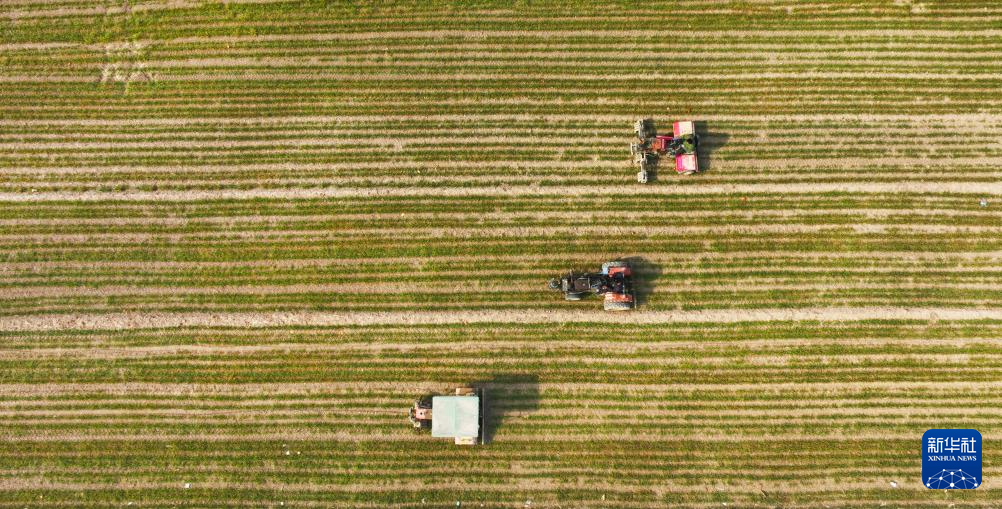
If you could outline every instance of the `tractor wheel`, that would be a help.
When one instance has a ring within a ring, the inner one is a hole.
[[[604,302],[604,309],[607,311],[627,311],[633,309],[633,304],[628,302]]]
[[[565,299],[568,301],[580,301],[587,295],[583,292],[569,292],[565,294]]]

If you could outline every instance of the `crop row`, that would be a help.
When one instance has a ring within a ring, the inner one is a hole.
[[[210,81],[237,71],[269,74],[356,73],[374,76],[395,75],[406,69],[417,75],[428,73],[438,76],[448,72],[464,78],[479,73],[497,73],[507,76],[524,76],[539,75],[540,61],[548,61],[546,70],[556,77],[578,74],[584,79],[620,82],[624,73],[638,66],[664,65],[670,69],[669,75],[689,74],[688,78],[698,82],[717,79],[741,80],[742,76],[775,78],[797,74],[815,77],[833,77],[858,78],[867,76],[893,78],[927,78],[934,82],[949,78],[957,80],[973,80],[990,77],[999,70],[998,55],[940,61],[934,59],[904,60],[900,57],[876,58],[865,61],[828,59],[824,58],[778,61],[763,57],[756,59],[707,59],[701,62],[672,62],[656,55],[644,56],[625,53],[620,57],[574,58],[559,54],[547,59],[545,55],[505,58],[498,55],[488,61],[476,63],[463,56],[435,58],[434,53],[427,57],[383,61],[366,58],[355,61],[329,58],[283,58],[261,59],[247,58],[227,59],[222,57],[197,59],[123,61],[117,65],[141,70],[157,81],[173,81],[198,76]],[[103,62],[75,62],[63,65],[59,74],[47,76],[36,81],[64,81],[74,77],[93,80],[96,68],[109,64],[106,57]],[[11,76],[28,76],[53,69],[49,61],[13,66]],[[755,72],[749,72],[749,66],[755,66]]]
[[[646,48],[642,51],[611,48],[586,52],[568,51],[568,47],[556,45],[540,51],[514,46],[502,51],[447,51],[437,44],[433,47],[419,47],[409,51],[396,48],[391,56],[373,55],[368,47],[342,55],[343,48],[335,47],[320,49],[300,46],[276,50],[274,55],[261,54],[258,50],[246,50],[251,56],[235,56],[232,50],[187,54],[160,50],[157,55],[145,54],[110,57],[97,51],[80,54],[63,55],[51,52],[9,56],[10,72],[16,76],[58,68],[61,76],[92,76],[94,69],[114,62],[142,65],[143,70],[169,76],[176,71],[182,75],[194,72],[221,72],[250,69],[275,71],[336,70],[363,72],[381,72],[403,69],[468,73],[476,70],[522,72],[537,70],[539,62],[546,62],[551,71],[594,74],[604,71],[616,75],[635,65],[668,65],[673,72],[718,70],[722,75],[746,70],[753,64],[757,73],[803,72],[856,72],[868,70],[879,73],[897,73],[946,71],[964,76],[973,76],[996,69],[1002,51],[968,48],[954,57],[943,55],[949,48],[905,48],[901,51],[875,50],[847,51],[841,47],[837,50],[813,52],[793,47],[780,50],[753,48],[742,51],[731,47],[714,48],[704,44],[707,54],[701,62],[694,62],[686,56],[667,54],[667,49]],[[290,48],[296,56],[288,56]]]
[[[460,115],[496,114],[516,109],[525,114],[577,114],[636,115],[635,103],[653,94],[665,96],[662,106],[689,116],[725,113],[822,114],[869,110],[875,113],[949,114],[959,112],[998,111],[999,104],[989,93],[1000,86],[997,80],[958,81],[946,91],[913,89],[915,81],[926,79],[920,76],[895,82],[881,78],[879,87],[870,80],[835,78],[816,79],[822,85],[816,90],[781,96],[772,91],[800,87],[801,79],[756,79],[745,84],[725,79],[704,85],[684,98],[673,96],[670,90],[609,91],[610,82],[594,81],[592,92],[570,94],[564,87],[588,82],[579,76],[547,81],[547,90],[536,90],[543,76],[509,80],[491,76],[490,81],[448,78],[450,89],[429,90],[426,82],[400,83],[405,75],[368,83],[338,81],[334,76],[307,75],[272,78],[250,74],[237,74],[216,82],[219,91],[197,96],[189,88],[204,90],[210,81],[195,79],[191,83],[164,82],[153,85],[132,85],[124,96],[120,86],[79,83],[75,91],[68,84],[8,83],[2,96],[7,104],[5,115],[8,119],[39,119],[143,117],[213,117],[316,115],[377,115],[391,110],[398,115],[445,114]],[[230,89],[243,86],[252,81],[267,89],[259,99],[236,102],[228,99]],[[286,92],[290,84],[304,90]],[[59,97],[41,102],[39,97]]]
[[[470,126],[470,121],[477,121],[477,131],[489,135],[513,133],[534,135],[601,134],[622,136],[622,126],[617,122],[628,121],[635,117],[600,114],[548,114],[540,116],[514,112],[505,113],[485,113],[472,117],[429,113],[389,118],[362,115],[269,117],[167,117],[100,119],[80,119],[68,118],[50,119],[0,120],[5,129],[2,136],[17,134],[44,137],[63,132],[73,141],[88,134],[110,135],[143,133],[161,138],[173,134],[177,140],[196,135],[224,138],[235,134],[261,136],[277,133],[337,134],[340,139],[362,136],[371,138],[391,132],[406,138],[416,134],[458,137]],[[907,141],[911,138],[896,136],[911,129],[933,136],[949,135],[950,130],[966,129],[974,134],[999,130],[1000,122],[999,115],[990,113],[965,113],[920,115],[852,113],[818,115],[800,114],[710,114],[700,119],[725,124],[739,131],[768,131],[793,136],[804,135],[840,138],[836,128],[850,128],[855,132],[868,135],[884,133],[892,134],[895,141]]]
[[[2,220],[33,219],[53,220],[80,218],[135,218],[148,217],[152,220],[151,231],[156,221],[170,218],[185,219],[193,222],[221,217],[317,216],[341,217],[360,213],[367,216],[399,214],[403,225],[412,215],[445,214],[521,214],[551,212],[597,216],[636,213],[661,213],[665,211],[712,213],[728,213],[810,210],[845,210],[850,215],[854,209],[873,210],[898,210],[901,214],[971,209],[974,204],[970,195],[943,193],[928,194],[908,193],[828,193],[805,195],[793,193],[759,194],[737,193],[732,194],[645,196],[638,192],[611,195],[598,190],[575,197],[566,197],[559,194],[511,198],[504,196],[407,196],[359,197],[348,200],[307,199],[295,200],[193,200],[175,203],[158,201],[143,203],[115,200],[112,195],[98,207],[76,201],[18,202],[5,203],[0,213]]]
[[[325,197],[348,197],[355,188],[359,197],[419,195],[422,189],[430,196],[507,196],[555,195],[569,188],[589,196],[614,180],[652,200],[661,201],[673,194],[671,189],[679,189],[678,195],[736,195],[738,200],[776,196],[784,184],[808,196],[851,191],[866,194],[883,194],[895,190],[909,191],[932,198],[933,193],[964,193],[976,204],[978,198],[995,196],[1000,173],[990,158],[971,165],[951,165],[949,159],[908,158],[890,165],[872,166],[847,161],[843,167],[830,166],[811,173],[805,165],[774,159],[777,169],[769,170],[762,159],[753,163],[733,162],[713,162],[714,171],[692,179],[675,177],[673,168],[660,168],[658,181],[665,187],[643,188],[629,182],[635,171],[625,159],[602,161],[555,161],[550,164],[531,161],[500,163],[472,160],[460,166],[418,162],[371,161],[357,164],[337,162],[324,171],[324,163],[311,160],[298,170],[280,171],[284,164],[279,155],[254,159],[259,164],[180,167],[148,161],[129,170],[102,171],[100,166],[54,168],[50,166],[15,173],[0,187],[4,193],[35,194],[45,202],[78,200],[77,194],[87,193],[91,202],[135,201],[138,195],[149,201],[219,201],[227,199],[307,199]],[[939,188],[944,172],[950,172],[951,180]]]
[[[200,346],[200,332],[179,333],[164,349],[143,348],[152,332],[109,333],[130,345],[101,352],[97,333],[76,347],[36,351],[22,348],[0,351],[0,382],[5,384],[112,383],[254,383],[355,382],[362,388],[373,381],[387,381],[400,385],[431,380],[488,381],[501,374],[500,383],[525,384],[523,373],[548,383],[573,382],[620,384],[751,384],[747,391],[754,393],[776,383],[795,393],[794,383],[897,382],[991,382],[1002,368],[1002,354],[991,339],[996,322],[877,324],[789,324],[709,326],[704,330],[691,326],[657,327],[623,326],[615,342],[603,345],[601,336],[589,339],[584,324],[554,328],[501,325],[479,331],[468,325],[443,328],[417,327],[406,333],[338,329],[297,332],[309,335],[307,341],[283,334],[273,348],[255,348],[257,332],[245,330],[232,348],[228,338],[206,341],[219,347]],[[694,396],[706,390],[687,389]],[[489,345],[489,357],[479,346]],[[266,338],[278,331],[263,331]]]
[[[593,231],[602,226],[611,233],[647,226],[645,233],[656,235],[673,229],[697,234],[709,230],[720,232],[754,233],[758,231],[783,230],[793,233],[852,225],[873,225],[888,229],[920,230],[944,233],[952,231],[973,231],[990,232],[1002,226],[997,215],[975,209],[978,202],[967,205],[972,210],[914,211],[889,208],[842,210],[821,209],[789,210],[755,210],[755,217],[746,209],[715,213],[692,213],[681,218],[678,210],[646,213],[636,212],[628,217],[581,217],[574,213],[530,213],[478,214],[474,213],[394,215],[368,215],[363,212],[341,217],[307,216],[224,216],[187,220],[173,218],[163,220],[122,217],[99,220],[34,220],[6,222],[0,237],[0,244],[15,246],[21,243],[43,240],[91,242],[102,243],[131,238],[154,240],[183,237],[198,241],[220,236],[258,239],[264,241],[281,237],[294,237],[309,239],[326,236],[349,237],[363,235],[375,238],[398,235],[404,230],[415,238],[452,236],[457,238],[488,237],[506,238],[515,235],[528,238],[551,232],[559,235],[574,228],[580,232]],[[768,218],[783,220],[785,226],[762,224]],[[364,229],[358,222],[365,219]]]
[[[597,252],[544,257],[539,254],[484,257],[425,257],[373,259],[329,259],[275,258],[237,260],[224,264],[189,262],[30,262],[3,267],[4,286],[21,286],[25,289],[47,282],[52,285],[93,284],[127,284],[184,286],[265,285],[291,285],[335,280],[340,283],[362,283],[403,282],[448,284],[499,278],[507,275],[522,278],[544,272],[565,270],[569,266],[586,265],[597,256],[616,258],[616,253]],[[776,252],[768,256],[758,256],[754,253],[723,253],[719,256],[674,257],[659,253],[630,253],[639,258],[645,258],[648,266],[637,270],[643,276],[657,275],[668,281],[700,282],[708,284],[739,280],[752,282],[811,283],[868,281],[885,282],[909,280],[963,283],[989,282],[998,276],[998,253],[986,253],[982,256],[953,256],[949,253],[925,252],[921,257],[898,253],[880,253],[879,257],[865,252],[846,251],[808,256],[783,256]]]
[[[507,3],[485,3],[460,10],[444,2],[431,2],[411,12],[414,6],[395,9],[335,4],[312,4],[309,8],[297,9],[295,4],[282,7],[273,3],[233,5],[200,4],[197,9],[111,10],[100,8],[70,17],[31,17],[30,12],[20,16],[13,8],[10,15],[17,20],[5,36],[9,41],[94,42],[140,39],[164,39],[221,36],[271,36],[285,34],[368,32],[401,33],[450,29],[475,34],[481,31],[582,31],[627,29],[639,32],[637,37],[664,41],[655,30],[636,30],[636,19],[662,19],[666,30],[682,28],[667,16],[671,9],[646,10],[646,15],[636,11],[636,6],[623,4],[617,9],[597,9],[595,5],[580,2],[558,10],[556,5],[513,8]],[[912,6],[846,1],[808,4],[772,5],[741,4],[732,6],[706,5],[695,7],[701,14],[688,20],[684,27],[698,36],[747,27],[752,23],[756,31],[775,30],[780,34],[821,32],[820,38],[831,37],[834,30],[872,29],[878,20],[882,29],[909,29],[938,28],[929,33],[944,32],[946,37],[971,37],[970,31],[999,28],[1000,16],[981,2],[954,5],[924,4],[915,13]]]
[[[1001,331],[999,321],[890,321],[830,323],[781,321],[777,322],[711,323],[617,324],[619,334],[610,336],[606,330],[589,324],[567,323],[555,328],[549,325],[528,323],[481,327],[460,324],[442,325],[375,325],[361,328],[348,326],[331,327],[232,328],[99,331],[66,330],[43,332],[0,332],[3,343],[8,349],[54,348],[62,345],[69,349],[86,349],[100,344],[109,347],[138,347],[179,345],[224,346],[328,343],[349,345],[385,344],[386,348],[400,350],[406,345],[449,343],[463,340],[478,343],[502,342],[551,346],[578,341],[613,345],[634,338],[650,338],[652,349],[656,343],[697,342],[708,344],[774,341],[778,348],[786,348],[790,340],[804,340],[812,344],[845,344],[864,338],[889,344],[901,342],[963,340],[972,346],[981,339],[996,337]],[[284,390],[295,392],[295,387]]]
[[[412,291],[386,292],[356,292],[352,286],[346,285],[320,292],[287,291],[277,294],[272,291],[232,292],[226,295],[192,293],[188,291],[172,292],[168,287],[141,296],[116,295],[112,289],[106,297],[74,297],[68,296],[48,298],[23,298],[5,302],[0,316],[51,315],[65,313],[110,313],[257,312],[261,313],[313,311],[364,312],[382,311],[395,312],[403,319],[406,311],[506,311],[517,317],[519,310],[588,310],[600,308],[600,304],[594,301],[572,304],[558,303],[556,294],[542,291],[513,291],[483,290],[479,292],[444,292],[418,288]],[[751,283],[737,284],[721,289],[682,288],[662,288],[644,307],[650,311],[699,310],[785,309],[852,306],[860,307],[879,306],[941,308],[967,308],[996,307],[1002,304],[1002,292],[993,285],[973,285],[969,288],[955,288],[934,282],[922,287],[902,287],[893,283],[862,285],[820,285],[804,284],[794,289]],[[545,278],[537,278],[530,282],[541,288],[545,287]]]
[[[981,236],[960,230],[947,233],[918,233],[905,229],[871,233],[857,233],[848,227],[832,227],[797,233],[729,233],[725,236],[709,231],[680,236],[681,232],[660,234],[626,239],[610,238],[580,242],[573,233],[534,235],[524,239],[485,236],[470,238],[425,236],[418,241],[397,238],[367,239],[361,244],[357,238],[304,238],[293,243],[280,239],[264,243],[242,239],[188,240],[182,245],[172,239],[149,239],[140,244],[130,241],[93,244],[66,241],[5,243],[6,263],[53,261],[145,261],[226,262],[243,260],[405,257],[478,256],[514,255],[531,256],[547,255],[553,256],[616,252],[622,255],[653,252],[695,255],[702,252],[781,251],[793,252],[800,251],[820,252],[914,251],[950,253],[960,251],[996,251],[1002,249],[1002,240],[992,235]]]

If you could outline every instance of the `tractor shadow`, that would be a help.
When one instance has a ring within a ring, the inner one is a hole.
[[[498,430],[513,419],[523,418],[538,410],[540,397],[539,392],[539,376],[532,374],[495,374],[486,380],[471,382],[470,386],[482,390],[484,401],[483,411],[484,417],[483,444],[489,444],[493,442]]]
[[[710,132],[706,121],[694,121],[694,127],[699,140],[697,155],[698,165],[701,172],[706,172],[711,170],[713,165],[713,153],[728,143],[729,135],[723,132]]]
[[[650,295],[656,286],[656,281],[661,277],[661,270],[660,266],[653,263],[645,258],[636,256],[634,257],[629,257],[622,259],[629,263],[633,273],[633,289],[637,307],[647,304]]]

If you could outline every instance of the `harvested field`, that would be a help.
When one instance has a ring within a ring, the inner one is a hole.
[[[1002,404],[1002,7],[984,0],[696,0],[679,4],[611,2],[379,2],[7,0],[0,10],[0,509],[57,507],[614,508],[689,507],[995,507]],[[633,119],[700,120],[702,175],[637,185],[627,156]],[[488,390],[490,444],[470,449],[412,432],[405,411],[418,395],[472,383]],[[934,492],[920,484],[920,440],[928,428],[976,428],[985,436],[984,485],[975,491]],[[592,269],[616,257],[631,257],[643,276],[644,305],[630,314],[604,314],[595,298],[570,303],[545,288],[547,279],[571,268]]]

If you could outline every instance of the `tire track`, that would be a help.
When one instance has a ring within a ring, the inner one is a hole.
[[[155,398],[174,397],[183,398],[220,396],[241,397],[274,396],[313,396],[332,393],[352,396],[360,391],[380,391],[407,404],[411,394],[426,392],[446,392],[467,381],[455,380],[428,382],[394,381],[374,381],[348,382],[332,380],[321,382],[184,383],[154,382],[87,383],[0,383],[0,394],[13,395],[32,399],[81,395],[127,396],[148,395]],[[839,392],[843,398],[848,393],[867,395],[877,390],[914,396],[941,393],[946,395],[987,393],[992,398],[1002,390],[1002,380],[970,382],[929,380],[893,381],[868,380],[856,382],[768,382],[704,384],[696,383],[644,384],[577,382],[543,382],[536,384],[494,382],[483,384],[488,389],[521,390],[538,390],[543,394],[558,392],[576,397],[585,394],[596,394],[606,397],[645,394],[671,395],[676,394],[788,394],[801,399],[805,394],[817,396]],[[825,401],[814,396],[813,401]]]
[[[169,313],[165,312],[86,314],[29,315],[0,317],[0,331],[52,331],[72,329],[87,330],[113,330],[188,327],[247,327],[262,328],[282,326],[346,326],[463,324],[486,323],[625,323],[638,324],[776,322],[805,321],[839,322],[879,320],[969,321],[1002,319],[1002,309],[873,307],[853,308],[831,308],[794,309],[734,309],[691,311],[638,311],[624,316],[593,311],[555,310],[412,312],[361,312],[339,313],[334,312],[188,313]]]
[[[487,262],[494,261],[515,262],[524,261],[524,255],[449,255],[445,256],[365,258],[350,259],[338,258],[278,259],[232,261],[96,261],[86,262],[64,261],[10,262],[0,264],[0,273],[6,272],[57,269],[90,270],[107,268],[149,270],[253,268],[301,268],[343,266],[363,264],[408,264],[418,268],[430,262]],[[882,263],[897,262],[963,262],[966,266],[950,267],[950,271],[964,272],[969,271],[1000,270],[995,262],[1002,261],[1002,251],[931,252],[909,251],[823,251],[741,251],[737,252],[706,252],[695,254],[684,266],[696,265],[703,261],[732,260],[806,260],[822,262],[871,258]],[[556,260],[592,263],[601,259],[614,259],[625,255],[642,257],[669,265],[675,264],[679,261],[666,259],[664,253],[644,252],[635,253],[596,251],[588,254],[559,254]],[[901,269],[890,267],[817,267],[810,270],[819,271],[893,272]],[[723,267],[719,271],[758,271],[760,268]],[[969,266],[974,261],[983,262],[985,266]],[[707,267],[699,270],[712,272],[718,269]]]
[[[304,223],[323,223],[333,221],[330,214],[244,215],[231,215],[180,217],[135,217],[132,210],[124,210],[121,216],[64,218],[60,217],[36,218],[0,219],[0,226],[13,227],[37,226],[42,227],[69,226],[149,226],[186,227],[206,225],[241,226],[272,225]],[[867,219],[887,219],[891,217],[925,219],[944,217],[997,217],[993,211],[974,211],[951,209],[906,210],[891,208],[819,208],[811,209],[692,210],[685,213],[686,217],[754,220],[764,218],[780,218],[785,220],[801,217],[828,216],[861,217]],[[569,221],[571,225],[576,225],[583,221],[581,212],[545,211],[514,211],[510,212],[451,212],[351,213],[337,214],[336,219],[347,221],[394,221],[405,220],[502,221],[532,220],[537,221]],[[640,211],[630,211],[631,218],[658,219],[677,217],[677,211]]]
[[[385,116],[371,115],[277,115],[270,117],[163,117],[84,119],[0,119],[0,126],[19,127],[61,126],[106,127],[139,127],[160,126],[175,127],[193,125],[219,125],[284,126],[299,124],[369,124],[387,121]],[[835,125],[853,123],[873,124],[946,125],[970,127],[1002,125],[1002,113],[974,112],[970,113],[920,113],[916,114],[880,113],[754,114],[711,113],[699,115],[701,120],[725,123],[741,122],[758,124],[806,124],[819,123]],[[422,121],[431,123],[448,122],[466,123],[481,122],[496,124],[507,122],[523,122],[529,124],[588,121],[600,124],[614,124],[624,126],[625,137],[629,137],[628,127],[635,120],[634,115],[614,114],[495,113],[485,114],[451,114],[430,113],[418,115],[413,114],[393,115],[394,122]]]
[[[470,196],[539,196],[572,194],[582,196],[600,193],[592,186],[506,186],[495,187],[363,188],[341,187],[329,187],[286,189],[227,189],[215,191],[200,190],[147,192],[143,191],[107,192],[92,191],[72,192],[0,193],[0,202],[26,203],[31,202],[82,201],[93,202],[112,201],[176,202],[220,200],[283,199],[337,199],[383,197],[412,197],[416,196],[439,197]],[[717,184],[701,185],[695,180],[690,184],[671,186],[650,186],[631,189],[631,194],[646,196],[737,194],[781,194],[870,193],[966,194],[978,196],[1002,196],[1002,182],[911,182],[877,183],[861,182],[774,184]]]
[[[247,241],[273,242],[278,239],[313,240],[325,240],[361,237],[373,240],[385,238],[398,238],[405,235],[414,240],[434,238],[469,239],[535,239],[573,233],[627,236],[649,236],[682,235],[703,236],[718,234],[733,236],[773,234],[777,236],[808,234],[840,233],[863,235],[884,235],[894,233],[909,233],[935,235],[966,233],[973,234],[1002,234],[1002,226],[916,224],[909,222],[891,223],[767,224],[696,226],[587,226],[578,225],[550,226],[515,226],[459,227],[359,228],[348,231],[333,231],[326,229],[280,230],[253,230],[199,231],[188,233],[100,233],[66,234],[61,233],[0,235],[0,242],[8,246],[20,243],[67,243],[96,245],[108,243],[138,244],[154,241],[183,242],[187,240],[236,239]]]

